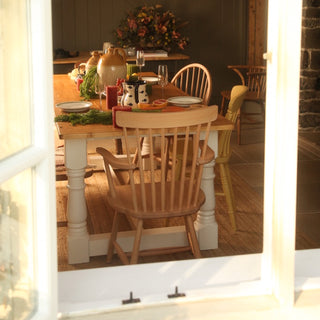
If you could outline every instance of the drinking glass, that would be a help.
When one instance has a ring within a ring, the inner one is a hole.
[[[136,56],[136,65],[139,66],[140,71],[139,76],[140,80],[141,78],[141,70],[144,65],[145,67],[145,62],[144,51],[142,50],[138,50]]]
[[[104,86],[102,82],[102,80],[98,73],[96,73],[95,78],[95,83],[94,81],[95,87],[95,93],[99,95],[99,108],[101,112],[102,110],[102,95],[104,92]]]
[[[164,97],[164,88],[168,83],[168,69],[167,65],[159,65],[158,68],[158,82],[159,84],[162,88],[162,100]]]

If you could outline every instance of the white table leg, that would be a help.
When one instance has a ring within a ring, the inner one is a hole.
[[[87,162],[87,153],[86,140],[74,139],[65,140],[65,164],[67,169],[68,179],[68,202],[67,209],[68,231],[67,241],[68,245],[68,260],[69,264],[89,262],[89,235],[87,229],[87,210],[85,196],[85,186],[84,179]]]
[[[204,166],[201,187],[205,194],[206,200],[204,204],[200,209],[198,213],[197,218],[195,222],[195,228],[197,232],[200,248],[201,250],[205,250],[218,248],[218,226],[215,217],[215,203],[214,180],[215,175],[214,170],[215,161],[213,161],[208,164]],[[216,155],[218,151],[218,131],[211,131],[209,139],[208,144],[215,152]]]

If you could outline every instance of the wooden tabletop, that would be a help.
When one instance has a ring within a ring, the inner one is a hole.
[[[82,139],[111,138],[118,138],[122,137],[122,130],[115,128],[111,125],[94,124],[84,125],[78,125],[74,126],[67,122],[57,122],[56,125],[58,133],[60,139]],[[84,99],[80,95],[76,85],[73,80],[72,81],[68,75],[54,75],[54,101],[55,116],[64,113],[60,108],[55,107],[57,103],[72,101],[80,101]],[[217,119],[212,126],[212,130],[229,130],[233,128],[232,122],[219,115]],[[164,91],[164,98],[166,98],[174,96],[185,95],[181,90],[169,83]],[[150,101],[161,98],[161,87],[158,85],[152,85],[152,95],[150,95]],[[92,108],[99,108],[99,99],[92,99]],[[105,99],[103,99],[103,109],[106,111]],[[144,75],[150,75],[150,73],[144,73]]]
[[[53,60],[53,64],[73,64],[77,65],[81,63],[86,63],[91,56],[90,52],[80,52],[78,56],[77,57],[73,57],[63,58]],[[190,57],[187,55],[179,53],[169,53],[167,57],[145,57],[146,62],[147,61],[161,61],[188,60]],[[126,60],[129,62],[133,62],[137,60],[136,59],[135,56],[129,57],[128,55]]]

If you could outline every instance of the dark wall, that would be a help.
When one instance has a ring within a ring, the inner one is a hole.
[[[69,51],[81,51],[102,50],[102,46],[105,41],[115,42],[113,32],[128,10],[132,9],[141,4],[163,4],[165,9],[172,10],[176,16],[190,22],[183,31],[190,39],[190,46],[182,52],[190,56],[190,60],[176,63],[168,63],[169,69],[175,71],[187,63],[196,62],[204,64],[210,70],[213,80],[213,95],[211,103],[220,103],[220,96],[219,92],[223,89],[231,88],[238,80],[234,74],[225,67],[230,64],[244,64],[247,60],[247,0],[164,0],[143,2],[136,0],[52,0],[53,38],[53,49],[62,48]],[[147,68],[155,69],[154,63]]]

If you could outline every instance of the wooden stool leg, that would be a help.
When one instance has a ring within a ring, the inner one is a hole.
[[[115,211],[114,216],[113,222],[111,235],[109,241],[107,257],[107,263],[109,263],[111,262],[114,250],[114,242],[116,241],[118,229],[119,221],[119,215],[117,211]]]
[[[197,237],[195,232],[194,225],[191,215],[185,217],[186,229],[189,234],[190,238],[190,244],[195,258],[201,258],[201,254]]]
[[[138,261],[139,250],[141,239],[143,227],[143,220],[141,219],[139,219],[137,225],[137,229],[136,231],[134,243],[131,257],[130,264],[136,264]]]

